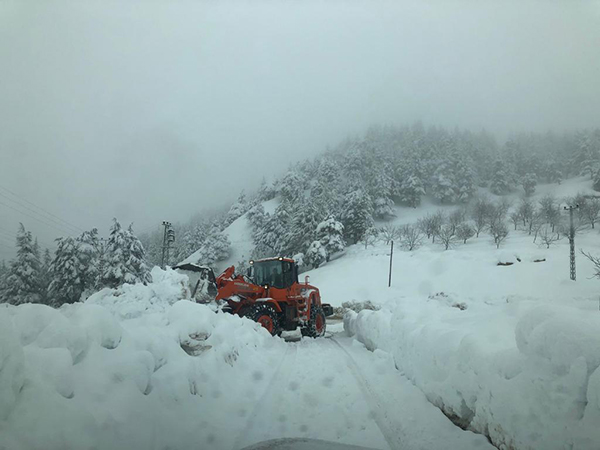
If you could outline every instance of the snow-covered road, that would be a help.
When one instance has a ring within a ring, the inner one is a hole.
[[[485,437],[464,431],[452,424],[437,408],[430,404],[422,393],[396,370],[389,354],[380,351],[370,352],[361,344],[341,332],[322,339],[304,339],[298,342],[288,342],[278,365],[270,370],[268,386],[259,396],[243,427],[240,427],[233,446],[234,450],[259,442],[276,438],[305,437],[381,449],[493,449]]]

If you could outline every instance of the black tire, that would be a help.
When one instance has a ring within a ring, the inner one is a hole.
[[[326,317],[321,306],[312,305],[311,308],[309,322],[305,326],[301,328],[301,332],[302,336],[310,337],[313,338],[322,337],[325,335],[326,327]]]
[[[260,324],[274,336],[281,334],[282,330],[281,321],[278,313],[272,305],[265,303],[257,303],[252,306],[244,310],[243,317],[246,317]]]

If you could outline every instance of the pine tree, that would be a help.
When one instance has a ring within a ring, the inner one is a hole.
[[[431,194],[442,203],[451,203],[455,202],[457,197],[455,175],[451,162],[444,158],[440,162],[431,179]]]
[[[497,195],[501,195],[505,194],[510,191],[510,186],[507,174],[504,168],[503,162],[498,158],[494,164],[494,169],[492,175],[492,179],[490,189],[493,193]]]
[[[226,222],[227,226],[232,223],[248,211],[249,207],[246,197],[245,192],[242,190],[237,200],[231,207],[227,215]]]
[[[308,248],[312,242],[316,240],[316,230],[318,225],[322,219],[322,213],[312,201],[306,200],[301,203],[295,210],[292,219],[289,233],[283,247],[285,254],[290,255],[297,253],[306,253]]]
[[[136,283],[140,282],[144,284],[152,283],[152,278],[148,267],[145,260],[145,250],[140,240],[135,235],[131,224],[126,232],[127,236],[129,249],[129,257],[127,261],[127,265],[130,269],[131,276],[125,281],[128,283]]]
[[[55,252],[55,257],[51,265],[51,270],[52,280],[48,288],[48,295],[49,303],[53,306],[59,306],[65,303],[74,303],[80,300],[85,288],[83,277],[84,267],[80,258],[81,255],[78,242],[71,237],[57,238],[57,248]]]
[[[309,246],[305,254],[304,263],[312,266],[312,268],[318,268],[321,264],[327,260],[328,254],[324,246],[318,240],[314,240]]]
[[[361,240],[367,230],[371,229],[374,225],[371,200],[369,196],[364,190],[359,188],[350,192],[345,196],[344,203],[345,206],[342,215],[342,222],[344,226],[345,236],[347,240],[355,244]]]
[[[231,244],[227,236],[216,228],[212,228],[199,251],[198,263],[209,266],[214,264],[216,262],[223,261],[229,257],[229,249]]]
[[[474,178],[474,173],[471,167],[472,161],[461,159],[455,170],[455,181],[456,189],[455,187],[456,200],[463,203],[468,203],[476,191]]]
[[[76,240],[79,250],[79,257],[81,264],[81,272],[80,276],[84,287],[84,291],[89,291],[90,293],[96,288],[100,273],[99,265],[100,261],[101,244],[97,229],[93,228],[92,230],[83,232]]]
[[[100,277],[100,286],[114,288],[126,283],[126,278],[130,279],[130,271],[126,264],[129,259],[129,237],[115,217],[110,231],[110,235],[106,243],[105,251],[103,261],[103,271]]]
[[[373,200],[373,213],[376,218],[386,219],[396,216],[393,208],[395,204],[392,198],[392,194],[393,180],[391,176],[391,167],[385,167],[375,175],[371,184],[370,191],[370,195]]]
[[[263,176],[259,190],[257,195],[259,202],[263,202],[268,201],[274,198],[277,194],[276,190],[270,182],[269,184]]]
[[[44,252],[43,257],[41,269],[42,276],[41,287],[42,303],[47,304],[49,303],[48,292],[49,287],[52,281],[52,272],[51,268],[52,262],[52,257],[50,253],[49,249],[46,248]]]
[[[407,178],[403,180],[400,186],[399,190],[399,194],[402,202],[407,204],[412,207],[415,208],[420,205],[421,201],[421,196],[425,195],[425,190],[424,185],[421,179],[416,175],[412,175]]]
[[[41,268],[39,257],[39,249],[36,251],[31,232],[26,231],[22,223],[20,224],[17,236],[17,257],[12,263],[7,277],[6,278],[4,295],[6,300],[12,304],[35,303],[40,302],[42,297],[40,292]]]
[[[345,242],[343,237],[344,231],[344,227],[342,223],[338,221],[333,217],[330,216],[329,218],[319,224],[316,230],[317,238],[325,250],[326,254],[325,258],[327,262],[330,260],[330,256],[333,254],[344,250],[345,246]]]
[[[9,270],[4,259],[0,264],[0,303],[3,303],[7,301],[4,296],[4,292],[6,288],[6,279],[8,276]]]
[[[140,282],[145,284],[151,281],[151,277],[147,266],[145,262],[145,254],[143,246],[139,240],[134,234],[131,225],[128,230],[123,229],[117,219],[113,219],[113,225],[101,260],[102,271],[100,279],[100,286],[105,287],[115,288],[125,283],[133,284]]]
[[[283,178],[280,182],[279,191],[283,199],[293,203],[300,197],[303,191],[303,184],[302,179],[296,171],[289,171]]]

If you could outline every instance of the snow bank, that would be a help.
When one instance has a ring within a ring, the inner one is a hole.
[[[372,350],[381,349],[392,354],[398,368],[420,388],[430,400],[462,426],[487,435],[500,449],[598,449],[600,443],[600,313],[593,314],[572,307],[523,301],[492,306],[474,305],[465,310],[457,308],[441,308],[438,299],[410,298],[387,306],[379,311],[346,312],[344,328]]]
[[[235,436],[231,435],[229,417],[241,417],[254,407],[257,395],[244,380],[252,379],[252,387],[258,392],[265,391],[267,381],[263,375],[263,367],[276,367],[285,344],[252,321],[212,310],[207,306],[185,300],[186,278],[174,272],[155,269],[152,274],[155,282],[149,285],[127,285],[115,290],[106,289],[96,294],[83,304],[65,305],[57,310],[41,305],[1,306],[0,311],[0,449],[53,449],[76,448],[114,449],[161,448],[231,448]]]

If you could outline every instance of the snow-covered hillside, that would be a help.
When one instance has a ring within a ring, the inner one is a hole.
[[[247,263],[251,256],[252,251],[254,247],[250,226],[248,222],[246,213],[237,219],[222,232],[229,240],[231,244],[229,251],[229,257],[222,261],[215,263],[213,268],[217,274],[232,265],[237,265],[241,262]],[[266,213],[273,213],[280,201],[276,198],[262,203]],[[190,263],[198,263],[199,250],[185,259],[179,264]]]

